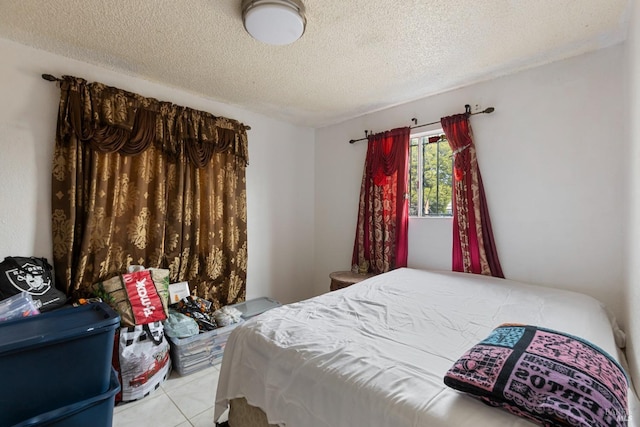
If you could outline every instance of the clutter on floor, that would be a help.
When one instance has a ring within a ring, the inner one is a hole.
[[[208,315],[205,311],[201,313],[209,316],[208,323],[215,323],[216,327],[212,329],[200,328],[200,333],[190,336],[169,336],[173,366],[177,373],[182,376],[191,374],[221,362],[227,340],[232,331],[243,322],[281,304],[275,300],[263,297],[234,305],[221,308]],[[201,302],[195,306],[204,307]]]
[[[102,299],[121,315],[121,326],[115,338],[112,363],[119,375],[121,390],[116,396],[116,403],[135,401],[148,396],[168,379],[171,369],[169,343],[165,335],[163,322],[168,318],[168,303],[169,269],[147,269],[141,266],[130,266],[127,273],[117,275],[104,281],[94,284],[92,288],[95,295]]]
[[[226,342],[232,330],[245,320],[280,304],[274,300],[263,298],[252,304],[243,303],[214,310],[211,301],[193,295],[187,282],[169,283],[169,271],[161,269],[147,269],[141,266],[131,266],[128,273],[119,275],[94,285],[93,292],[121,314],[122,323],[114,354],[114,365],[120,373],[122,391],[115,402],[138,400],[148,395],[167,379],[172,367],[180,375],[187,375],[221,362]]]
[[[0,398],[11,410],[2,413],[0,427],[19,425],[83,425],[110,426],[114,404],[139,400],[151,394],[169,377],[172,368],[183,377],[221,362],[227,340],[231,332],[245,321],[279,305],[277,301],[267,298],[259,298],[215,310],[211,301],[192,295],[187,281],[169,285],[169,270],[131,266],[126,273],[117,275],[92,286],[94,297],[68,301],[65,295],[54,287],[54,273],[45,258],[25,257],[8,257],[0,265],[0,348],[0,375],[11,387],[0,388]]]

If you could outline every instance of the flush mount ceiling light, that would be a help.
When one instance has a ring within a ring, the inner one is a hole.
[[[284,45],[289,44],[299,39],[304,32],[306,24],[306,19],[304,13],[304,6],[300,0],[243,0],[242,5],[242,13],[245,30],[254,38],[265,43],[276,45]]]

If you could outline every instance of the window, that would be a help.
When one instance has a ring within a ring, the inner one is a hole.
[[[452,162],[453,158],[451,149],[442,129],[412,136],[410,141],[409,190],[409,215],[417,217],[441,217],[452,216]]]

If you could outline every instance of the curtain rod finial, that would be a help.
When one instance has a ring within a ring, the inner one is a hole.
[[[495,111],[495,108],[493,107],[489,107],[487,108],[482,112],[485,113],[489,114]]]
[[[51,81],[58,81],[61,80],[55,77],[55,76],[48,74],[42,74],[41,76],[44,80]]]

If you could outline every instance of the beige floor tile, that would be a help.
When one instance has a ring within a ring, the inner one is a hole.
[[[167,381],[166,381],[160,386],[165,392],[182,386],[186,384],[196,380],[202,376],[208,375],[207,372],[218,371],[218,366],[213,366],[211,367],[185,376],[181,376],[174,370],[171,374]]]
[[[124,410],[138,406],[146,402],[150,399],[160,394],[164,394],[163,388],[158,388],[150,393],[147,397],[139,400],[128,402],[122,402],[117,405],[114,409],[114,414]]]
[[[143,426],[164,427],[175,427],[186,422],[185,426],[189,425],[187,419],[169,397],[162,390],[158,390],[153,394],[141,400],[134,405],[126,405],[116,412],[114,410],[113,427],[139,427]]]
[[[192,418],[213,407],[215,398],[219,373],[218,369],[209,369],[199,374],[194,380],[180,386],[166,390],[166,393],[187,418]]]
[[[193,427],[212,427],[214,424],[214,408],[212,407],[194,417],[190,417],[190,421]]]
[[[174,371],[166,382],[162,384],[160,388],[144,399],[137,401],[119,405],[114,408],[114,418],[113,427],[145,426],[164,427],[211,427],[215,426],[213,419],[215,394],[219,375],[219,364],[186,376],[180,376]],[[158,409],[163,415],[157,416]],[[224,415],[222,420],[226,420]]]

